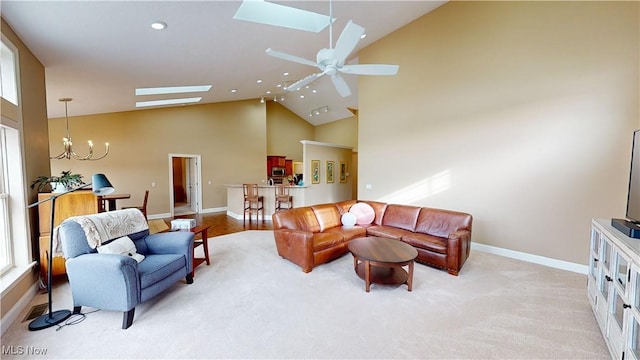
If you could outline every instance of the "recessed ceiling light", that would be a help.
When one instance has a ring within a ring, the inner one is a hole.
[[[288,76],[289,74],[289,72],[284,72],[283,74],[284,76]]]
[[[279,88],[282,87],[282,84],[277,84],[278,89]]]
[[[154,29],[158,30],[162,30],[166,28],[167,26],[167,24],[163,22],[159,21],[157,21],[153,23],[152,22],[151,27]]]
[[[204,85],[200,86],[186,86],[166,87],[144,88],[135,88],[135,95],[151,95],[166,94],[177,93],[200,92],[206,92],[211,89],[212,85]]]
[[[271,94],[271,92],[272,91],[268,90],[267,89],[266,94]]]
[[[136,107],[147,107],[152,106],[171,105],[180,104],[193,103],[201,101],[202,97],[198,97],[194,98],[171,99],[164,100],[160,100],[146,101],[136,102]]]
[[[263,81],[264,80],[258,79],[257,82],[259,84],[261,84]]]
[[[366,34],[362,34],[360,38],[362,39],[366,38],[367,35]]]
[[[231,93],[236,93],[237,91],[237,89],[231,89],[231,91],[230,89]]]
[[[300,98],[303,99],[306,97],[304,95],[300,95]]]
[[[318,90],[314,89],[313,88],[312,93],[316,94],[318,92],[316,91]]]

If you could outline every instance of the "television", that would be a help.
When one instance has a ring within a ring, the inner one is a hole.
[[[640,130],[636,130],[633,135],[629,181],[625,219],[612,219],[611,225],[629,237],[640,238]]]

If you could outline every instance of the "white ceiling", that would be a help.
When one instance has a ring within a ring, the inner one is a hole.
[[[151,87],[212,84],[213,88],[202,97],[202,104],[260,98],[268,91],[286,96],[283,106],[316,125],[352,116],[347,107],[358,108],[357,75],[343,75],[352,90],[352,96],[341,98],[327,76],[312,83],[309,89],[286,93],[275,86],[282,82],[292,83],[318,69],[270,57],[263,52],[269,48],[315,61],[317,50],[329,47],[329,27],[318,33],[296,30],[232,19],[241,2],[237,1],[20,1],[2,0],[2,16],[46,68],[47,109],[49,117],[64,117],[64,106],[58,99],[66,96],[74,99],[69,105],[69,116],[136,110],[134,102],[153,98],[136,99],[134,91],[138,87]],[[351,62],[357,62],[357,51],[445,3],[445,1],[337,1],[333,2],[333,45],[349,19],[364,27],[367,35],[349,58]],[[272,1],[280,4],[329,15],[329,1]],[[329,112],[320,116],[308,117],[310,110],[329,105]],[[151,28],[151,23],[158,20],[169,24],[166,30],[158,31]],[[238,89],[236,94],[231,93],[229,89]],[[389,58],[387,63],[394,63],[394,58]]]

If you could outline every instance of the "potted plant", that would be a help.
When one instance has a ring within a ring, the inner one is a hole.
[[[41,192],[45,189],[48,184],[51,188],[53,192],[63,192],[85,184],[82,180],[83,176],[79,174],[75,174],[71,173],[71,169],[66,171],[62,171],[60,176],[40,176],[35,179],[31,185],[32,190],[37,187],[37,191]]]

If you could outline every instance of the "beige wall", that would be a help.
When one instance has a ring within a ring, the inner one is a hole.
[[[266,124],[265,105],[253,100],[242,101],[156,109],[73,117],[73,102],[69,103],[70,129],[75,151],[82,155],[87,152],[87,140],[92,140],[98,154],[104,153],[104,142],[109,141],[112,150],[106,158],[98,161],[53,160],[51,169],[54,174],[69,169],[86,177],[88,183],[93,173],[105,173],[116,189],[116,193],[131,193],[133,198],[121,201],[117,207],[141,205],[145,189],[149,189],[148,214],[166,214],[170,212],[169,154],[202,155],[202,208],[206,210],[226,207],[226,189],[224,184],[250,182],[260,182],[266,172]],[[63,118],[50,119],[51,154],[57,154],[62,150],[61,139],[64,133],[65,122]]]
[[[348,171],[350,175],[349,180],[351,187],[351,195],[352,199],[358,199],[358,191],[357,187],[358,181],[358,173],[357,169],[358,161],[358,118],[357,115],[348,118],[316,126],[315,129],[315,140],[321,142],[325,142],[343,145],[353,147],[353,152],[351,155],[351,160],[348,166]]]
[[[304,174],[303,179],[305,186],[309,186],[305,192],[305,205],[311,205],[341,201],[352,199],[351,184],[353,180],[351,177],[345,177],[346,182],[340,182],[340,166],[341,162],[345,163],[347,170],[351,169],[352,149],[344,146],[313,141],[305,141],[303,146],[304,150]],[[319,182],[314,185],[312,177],[312,160],[319,160]],[[327,175],[327,162],[333,161],[333,182],[329,182]]]
[[[314,134],[315,141],[332,143],[352,147],[357,151],[358,141],[358,119],[356,115],[348,118],[327,123],[316,126]]]
[[[284,156],[288,159],[299,162],[302,161],[303,155],[302,145],[299,140],[313,140],[314,136],[314,127],[309,123],[286,108],[279,103],[271,101],[266,101],[267,116],[267,154]]]
[[[587,264],[590,221],[592,217],[623,217],[625,209],[632,131],[640,127],[639,106],[639,2],[450,2],[361,51],[361,63],[398,63],[401,69],[396,77],[359,77],[359,198],[381,200],[466,211],[474,215],[473,241],[502,248],[583,264]]]
[[[23,131],[26,185],[31,184],[27,180],[40,174],[49,172],[47,120],[45,93],[45,78],[43,66],[17,36],[2,18],[0,27],[3,34],[18,48],[21,83],[20,87],[22,108],[22,123],[15,127],[22,127]],[[4,317],[17,303],[20,299],[38,279],[37,273],[33,272],[0,297],[0,316]],[[31,241],[34,247],[33,258],[37,258],[37,224],[36,215],[37,211],[33,209],[30,213],[30,237],[14,239],[17,241]],[[30,191],[27,198],[29,204],[37,199],[37,194],[27,187]]]

